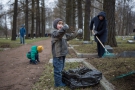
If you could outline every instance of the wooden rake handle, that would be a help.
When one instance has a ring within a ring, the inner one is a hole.
[[[96,37],[97,39],[103,47],[105,50],[105,47],[97,36]],[[92,33],[95,35],[94,31],[92,29]]]

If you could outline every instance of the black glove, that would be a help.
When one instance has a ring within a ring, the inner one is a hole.
[[[96,32],[94,36],[99,36],[98,32],[97,34]]]

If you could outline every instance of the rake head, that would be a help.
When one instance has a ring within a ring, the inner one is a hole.
[[[103,56],[102,55],[103,58],[107,57],[108,58],[112,58],[116,56],[114,53],[109,53],[105,48],[105,52]]]

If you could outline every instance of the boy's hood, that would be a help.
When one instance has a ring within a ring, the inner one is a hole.
[[[63,20],[59,18],[56,18],[53,23],[54,30],[55,29],[57,29],[57,24],[60,20],[61,21]]]

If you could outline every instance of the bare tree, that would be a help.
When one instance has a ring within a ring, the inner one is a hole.
[[[84,24],[84,41],[90,41],[90,32],[89,28],[90,14],[90,10],[91,0],[85,0],[85,11]]]
[[[72,19],[71,21],[72,17],[72,12],[71,8],[72,6],[72,2],[70,0],[66,0],[66,22],[69,26],[70,28],[70,30],[72,30],[71,23]],[[69,30],[68,32],[70,32]]]
[[[16,23],[17,19],[17,10],[18,4],[18,0],[15,0],[14,9],[13,22],[12,37],[11,40],[16,40],[16,25],[17,21]]]
[[[5,28],[4,33],[6,37],[7,40],[8,31],[7,30],[7,21],[6,17],[7,19],[7,15],[5,11]]]
[[[77,0],[78,12],[78,28],[84,29],[83,28],[83,23],[82,10],[82,0]]]
[[[36,37],[39,37],[40,29],[40,13],[39,0],[36,0]]]
[[[35,0],[32,0],[32,7],[31,20],[31,36],[33,39],[34,35],[33,36],[34,29],[34,13],[35,9],[34,8],[35,4]]]
[[[42,19],[42,37],[46,36],[45,35],[45,4],[44,0],[42,0],[42,8],[41,6],[42,10],[42,17],[41,15]]]
[[[108,35],[107,44],[113,47],[117,47],[117,44],[115,36],[116,36],[115,27],[115,0],[111,0],[107,1],[109,0],[104,0],[103,9],[106,13],[106,15],[108,22],[108,26],[107,24],[108,28]]]
[[[24,1],[26,2],[25,15],[25,22],[26,34],[26,38],[28,38],[28,0]]]

